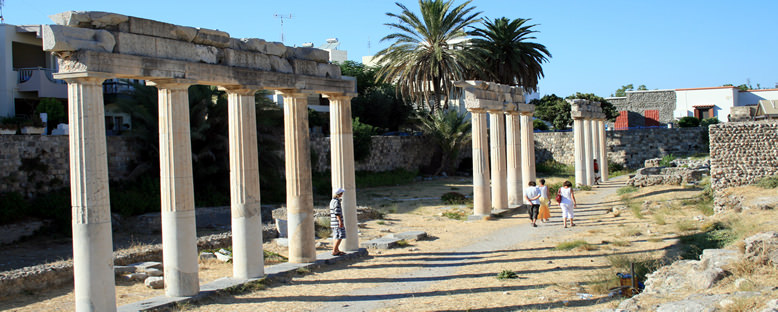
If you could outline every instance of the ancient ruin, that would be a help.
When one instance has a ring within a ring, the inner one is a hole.
[[[65,12],[51,16],[56,25],[42,26],[44,49],[59,56],[60,68],[55,77],[68,81],[72,202],[75,293],[77,311],[111,311],[116,309],[114,286],[106,145],[102,90],[102,81],[111,78],[141,79],[154,83],[159,91],[159,118],[164,278],[166,294],[172,297],[197,295],[199,289],[187,87],[196,84],[219,86],[229,95],[230,176],[233,240],[234,278],[245,279],[263,275],[259,185],[254,100],[255,91],[265,89],[282,91],[284,98],[284,115],[290,262],[309,262],[315,260],[313,210],[307,114],[307,95],[321,93],[331,99],[333,184],[347,189],[343,203],[347,228],[352,230],[344,246],[345,250],[356,250],[358,246],[356,231],[356,205],[350,108],[348,104],[357,91],[353,80],[342,79],[339,66],[328,63],[328,52],[312,48],[294,48],[258,39],[237,39],[222,31],[174,25],[146,19],[105,12]]]
[[[607,171],[608,163],[604,125],[605,121],[605,116],[600,107],[600,103],[579,99],[566,100],[571,104],[571,114],[574,122],[573,126],[575,153],[575,180],[576,185],[585,185],[590,186],[594,184],[595,178],[594,165],[594,160],[597,160],[599,169],[601,176],[601,181],[607,181]]]

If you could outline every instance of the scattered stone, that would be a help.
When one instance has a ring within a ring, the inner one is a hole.
[[[130,266],[134,266],[138,269],[135,271],[139,271],[144,272],[151,268],[158,269],[162,269],[164,265],[160,262],[148,261],[150,262],[145,262],[130,264]]]
[[[387,249],[397,247],[398,243],[402,239],[394,238],[383,237],[364,242],[360,242],[360,247],[364,248]]]
[[[778,232],[772,231],[757,234],[747,238],[744,240],[745,244],[745,257],[750,260],[758,263],[767,264],[773,263],[771,265],[778,267]]]
[[[279,234],[279,238],[286,238],[288,234],[288,224],[287,220],[283,219],[276,218],[275,221],[276,228]]]
[[[329,244],[326,242],[317,242],[315,246],[318,248],[325,247]]]
[[[164,288],[164,278],[155,276],[153,277],[149,277],[145,280],[144,284],[149,288],[156,289],[160,289]]]
[[[145,273],[149,276],[163,276],[163,271],[158,269],[150,268],[151,269],[147,269]]]
[[[421,240],[427,237],[427,233],[423,231],[408,231],[406,232],[390,234],[386,235],[386,237],[391,238],[397,238],[407,240]]]
[[[215,252],[214,254],[219,261],[226,262],[230,261],[232,258],[232,256],[230,255],[224,254],[220,252]]]
[[[119,275],[129,273],[133,273],[137,271],[137,268],[134,266],[124,266],[116,265],[115,264],[114,269],[115,274]]]
[[[383,228],[379,230],[379,232],[386,233],[391,232],[391,229],[385,228]]]
[[[768,301],[765,306],[765,308],[760,312],[778,312],[778,299],[774,299],[769,301]]]
[[[416,247],[412,247],[414,248],[409,248],[408,251],[412,252],[417,251],[421,250],[420,249]]]
[[[148,276],[148,274],[144,273],[133,273],[125,275],[124,275],[126,279],[134,281],[144,281]]]
[[[201,252],[199,256],[199,258],[201,261],[214,260],[216,259],[216,256],[211,252]]]

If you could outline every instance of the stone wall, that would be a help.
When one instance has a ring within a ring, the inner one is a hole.
[[[372,139],[370,154],[365,160],[355,163],[355,170],[376,172],[389,171],[397,169],[403,169],[411,171],[430,165],[435,150],[425,138],[421,136],[373,136]],[[316,169],[319,171],[329,171],[331,166],[330,159],[330,144],[329,137],[318,137],[311,139],[311,147],[318,159],[316,161]],[[470,147],[461,152],[460,156],[470,156]]]
[[[14,135],[0,135],[0,192],[18,192],[30,197],[39,193],[43,193],[66,186],[69,182],[69,145],[68,136]],[[137,153],[131,140],[125,137],[117,136],[108,136],[107,141],[109,176],[110,180],[120,180],[125,178],[129,173],[131,163],[137,158]]]
[[[714,189],[718,191],[730,187],[745,185],[754,183],[763,177],[774,175],[778,175],[778,121],[771,121],[726,123],[710,125],[711,182]]]
[[[625,131],[606,131],[607,151],[609,161],[623,164],[630,168],[639,168],[643,166],[645,160],[671,154],[680,156],[707,152],[704,140],[704,128],[653,128],[651,129],[637,129]],[[574,164],[573,132],[547,132],[545,133],[535,133],[536,147],[536,162],[540,163],[550,159],[554,159],[559,162],[567,164]]]
[[[660,124],[666,124],[673,121],[673,113],[675,109],[676,101],[676,94],[674,90],[652,90],[650,91],[628,91],[626,98],[608,98],[607,100],[616,107],[617,111],[627,111],[636,113],[630,115],[629,125],[644,125],[644,110],[659,110],[659,120]]]

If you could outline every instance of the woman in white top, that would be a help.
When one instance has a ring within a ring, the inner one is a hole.
[[[565,181],[562,188],[559,189],[559,194],[561,195],[562,199],[559,204],[562,211],[562,215],[564,223],[564,227],[567,228],[567,222],[569,218],[571,226],[576,226],[573,222],[574,214],[574,209],[576,206],[576,201],[572,187],[572,183],[568,181]]]

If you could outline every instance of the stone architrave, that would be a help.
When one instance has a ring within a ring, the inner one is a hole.
[[[259,278],[264,275],[264,258],[263,251],[259,169],[257,133],[256,126],[255,89],[227,88],[228,100],[228,133],[229,141],[232,243],[233,277],[239,279]]]
[[[488,147],[487,128],[487,117],[485,111],[481,110],[471,110],[472,138],[473,167],[474,209],[474,215],[480,216],[489,215],[491,212],[491,196]]]
[[[332,188],[342,187],[345,191],[342,202],[344,225],[346,229],[346,238],[342,248],[347,251],[355,251],[359,249],[357,210],[355,178],[355,171],[351,106],[352,95],[328,95],[330,102],[330,131]]]
[[[154,82],[158,87],[159,107],[159,138],[162,234],[165,295],[172,297],[184,297],[197,295],[199,291],[198,262],[196,239],[196,226],[194,204],[188,90],[192,82],[180,80],[158,80]]]
[[[71,131],[69,137],[73,246],[75,311],[116,311],[116,300],[113,261],[112,235],[110,211],[105,126],[102,82],[106,78],[85,73],[79,76],[73,75],[54,74],[57,79],[65,79],[68,84],[68,117]]]
[[[491,171],[492,191],[492,208],[497,209],[504,209],[508,208],[508,200],[506,178],[505,127],[505,122],[503,110],[488,110],[490,118],[489,134],[490,144]]]
[[[585,162],[584,160],[585,168],[585,185],[589,186],[593,185],[594,178],[593,171],[593,140],[592,130],[593,128],[591,119],[587,118],[588,119],[584,119],[583,129],[584,141],[584,154]]]
[[[609,171],[608,166],[609,162],[607,154],[607,146],[604,114],[601,119],[598,120],[598,134],[600,138],[599,143],[600,153],[601,159],[600,163],[601,179],[604,182],[608,180]]]
[[[509,111],[506,115],[506,155],[508,202],[508,206],[512,208],[517,207],[522,205],[523,201],[521,165],[521,151],[520,128],[520,116],[518,111]]]
[[[310,158],[310,140],[309,136],[307,102],[308,93],[302,93],[295,90],[282,90],[284,101],[285,171],[286,169],[286,181],[289,252],[288,258],[290,263],[308,263],[316,260],[315,245],[314,217],[312,187],[312,178]]]
[[[535,169],[534,140],[532,113],[522,112],[520,119],[521,144],[522,178],[523,187],[526,187],[528,183],[536,180]],[[529,204],[526,201],[525,204]]]

